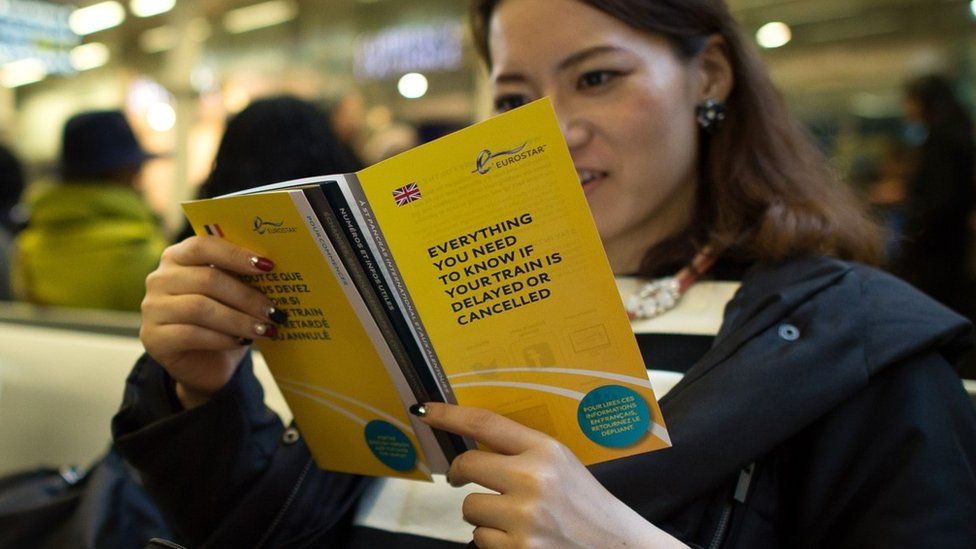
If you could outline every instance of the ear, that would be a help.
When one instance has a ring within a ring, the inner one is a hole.
[[[701,79],[701,83],[699,91],[699,102],[710,99],[726,101],[734,85],[734,76],[727,43],[724,37],[717,35],[709,37],[705,46],[699,56],[699,68]]]

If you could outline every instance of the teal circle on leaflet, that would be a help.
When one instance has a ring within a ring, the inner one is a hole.
[[[395,426],[385,421],[379,420],[372,420],[366,426],[364,432],[366,442],[373,454],[385,465],[398,472],[405,472],[414,468],[416,464],[416,453],[413,446],[407,436]]]
[[[647,432],[650,425],[650,412],[644,399],[634,390],[618,385],[605,385],[592,390],[580,401],[577,414],[579,426],[588,438],[599,445],[612,448],[622,448],[638,442]]]

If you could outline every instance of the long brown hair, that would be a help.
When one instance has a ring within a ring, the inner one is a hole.
[[[680,57],[688,61],[700,54],[711,36],[723,36],[734,75],[734,86],[727,100],[725,121],[712,133],[701,132],[699,188],[695,215],[687,231],[655,246],[646,253],[641,265],[642,274],[657,274],[689,260],[696,250],[707,246],[739,261],[779,261],[793,256],[824,255],[874,264],[880,263],[882,253],[881,232],[848,187],[840,182],[804,129],[792,119],[753,48],[747,43],[723,0],[577,0],[609,15],[634,28],[667,37]],[[488,36],[491,15],[501,0],[472,0],[470,14],[475,45],[486,64],[491,65]]]

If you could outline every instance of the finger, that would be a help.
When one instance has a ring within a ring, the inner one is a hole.
[[[160,342],[180,341],[180,351],[227,351],[241,348],[242,344],[237,337],[196,325],[178,324],[171,324],[156,327],[153,331],[143,334],[143,341],[148,352],[155,357],[159,354],[163,354],[167,351],[160,346]]]
[[[462,504],[462,515],[464,520],[476,527],[488,527],[504,531],[507,524],[511,524],[510,515],[503,497],[495,494],[473,493],[465,497]]]
[[[524,426],[508,418],[481,408],[458,406],[440,403],[425,403],[426,413],[422,418],[429,426],[477,440],[498,453],[511,455],[522,453],[535,446],[546,442],[551,438],[547,435]]]
[[[267,319],[274,304],[263,293],[242,281],[236,276],[216,268],[204,267],[182,267],[177,274],[170,271],[153,273],[147,279],[147,293],[160,292],[171,295],[198,294],[210,297],[230,307],[260,319]]]
[[[167,325],[171,324],[195,326],[217,332],[232,338],[274,337],[277,333],[277,328],[269,324],[267,320],[237,310],[209,297],[197,294],[170,296],[160,299],[147,298],[143,305],[144,318],[149,322],[156,325]]]
[[[166,249],[163,254],[163,261],[171,261],[183,266],[204,266],[211,265],[238,274],[257,274],[273,270],[274,266],[271,261],[248,249],[238,246],[218,237],[208,236],[196,236],[184,240]]]
[[[478,526],[473,533],[473,541],[478,549],[490,549],[512,547],[509,536],[504,531],[489,527],[484,527]]]
[[[513,489],[519,481],[510,471],[512,456],[503,455],[479,450],[469,450],[456,457],[451,464],[447,476],[452,486],[459,487],[471,482],[500,493],[506,493]]]

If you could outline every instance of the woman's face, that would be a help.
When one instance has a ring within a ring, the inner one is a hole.
[[[701,79],[696,62],[681,61],[665,38],[636,30],[608,15],[575,0],[502,0],[490,22],[489,46],[492,59],[491,83],[496,110],[506,110],[543,96],[551,97],[591,209],[615,273],[622,274],[635,272],[646,249],[688,226],[696,196],[698,135],[694,109],[701,100]]]

